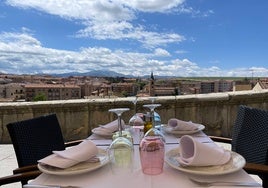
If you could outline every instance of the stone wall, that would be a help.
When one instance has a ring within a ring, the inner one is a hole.
[[[60,123],[64,137],[68,141],[85,138],[89,136],[93,128],[101,124],[105,124],[115,119],[116,117],[113,113],[107,112],[111,108],[127,107],[131,110],[123,114],[123,119],[127,122],[134,113],[134,107],[129,98],[117,98],[113,99],[89,99],[33,102],[22,102],[0,103],[0,143],[11,143],[6,126],[9,122],[14,122],[51,113],[56,113]],[[157,97],[156,103],[160,103],[161,107],[157,107],[156,111],[160,114],[163,124],[167,123],[168,119],[175,117],[183,120],[196,122],[206,126],[205,130],[206,134],[231,137],[231,130],[236,117],[237,107],[240,105],[245,105],[268,110],[268,90],[264,90],[262,91],[247,91],[239,92],[217,93],[191,95],[175,96]],[[150,99],[145,97],[143,98],[139,98],[137,105],[137,111],[140,112],[145,113],[146,109],[141,105],[150,103]]]

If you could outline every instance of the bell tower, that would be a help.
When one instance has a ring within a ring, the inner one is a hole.
[[[154,76],[152,71],[151,74],[149,85],[149,95],[151,96],[155,96],[155,84],[154,86],[155,82]]]

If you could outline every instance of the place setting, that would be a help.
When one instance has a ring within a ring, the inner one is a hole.
[[[208,175],[210,176],[227,174],[235,172],[243,168],[246,162],[242,156],[237,153],[232,151],[226,150],[214,143],[203,143],[197,140],[193,137],[189,135],[185,135],[180,138],[180,142],[179,147],[174,148],[170,150],[166,153],[166,157],[165,160],[167,164],[173,168],[186,173],[198,175]]]
[[[84,140],[84,141],[77,145],[67,149],[60,151],[52,151],[54,153],[38,161],[38,166],[39,170],[46,174],[59,175],[71,175],[80,174],[92,171],[97,169],[109,163],[109,158],[106,150],[98,147],[92,141],[88,140]]]
[[[192,121],[184,121],[177,118],[170,118],[167,123],[168,124],[162,124],[160,128],[160,129],[163,133],[165,136],[167,145],[168,144],[180,143],[180,138],[185,135],[190,135],[194,137],[197,140],[204,143],[209,143],[213,142],[203,131],[205,128],[205,126],[201,124],[197,123],[193,123]]]
[[[192,134],[197,133],[205,129],[205,126],[201,124],[195,123],[194,123],[191,121],[184,121],[176,118],[172,118],[168,120],[168,123],[163,125],[162,127],[163,131],[170,134],[179,135]]]
[[[109,138],[111,139],[113,135],[117,130],[118,132],[118,120],[113,120],[115,121],[112,121],[108,123],[103,125],[99,125],[99,126],[93,129],[92,128],[92,133],[96,134],[97,135],[105,138]],[[125,123],[124,120],[120,120],[123,122],[121,122],[123,127],[125,127]]]

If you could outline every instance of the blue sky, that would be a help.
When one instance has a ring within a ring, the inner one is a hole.
[[[155,75],[184,77],[195,76],[216,76],[267,77],[268,73],[267,61],[268,57],[268,15],[267,10],[268,0],[227,0],[223,1],[211,0],[134,0],[128,1],[120,0],[12,0],[0,0],[0,72],[4,73],[25,74],[33,74],[40,73],[49,74],[73,72],[88,72],[94,70],[109,70],[128,75],[140,76],[150,74],[152,70]]]

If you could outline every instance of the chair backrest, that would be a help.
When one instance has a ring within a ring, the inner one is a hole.
[[[18,165],[20,167],[37,164],[38,160],[47,156],[51,154],[53,150],[64,150],[65,148],[64,141],[59,123],[56,114],[50,114],[48,115],[42,116],[22,121],[7,124],[7,128],[14,148],[17,159]]]
[[[232,150],[240,154],[245,158],[247,162],[253,163],[264,164],[268,164],[268,158],[267,160],[268,152],[268,111],[262,110],[263,109],[252,108],[247,106],[241,105],[238,110],[237,117],[233,128],[232,139]]]

